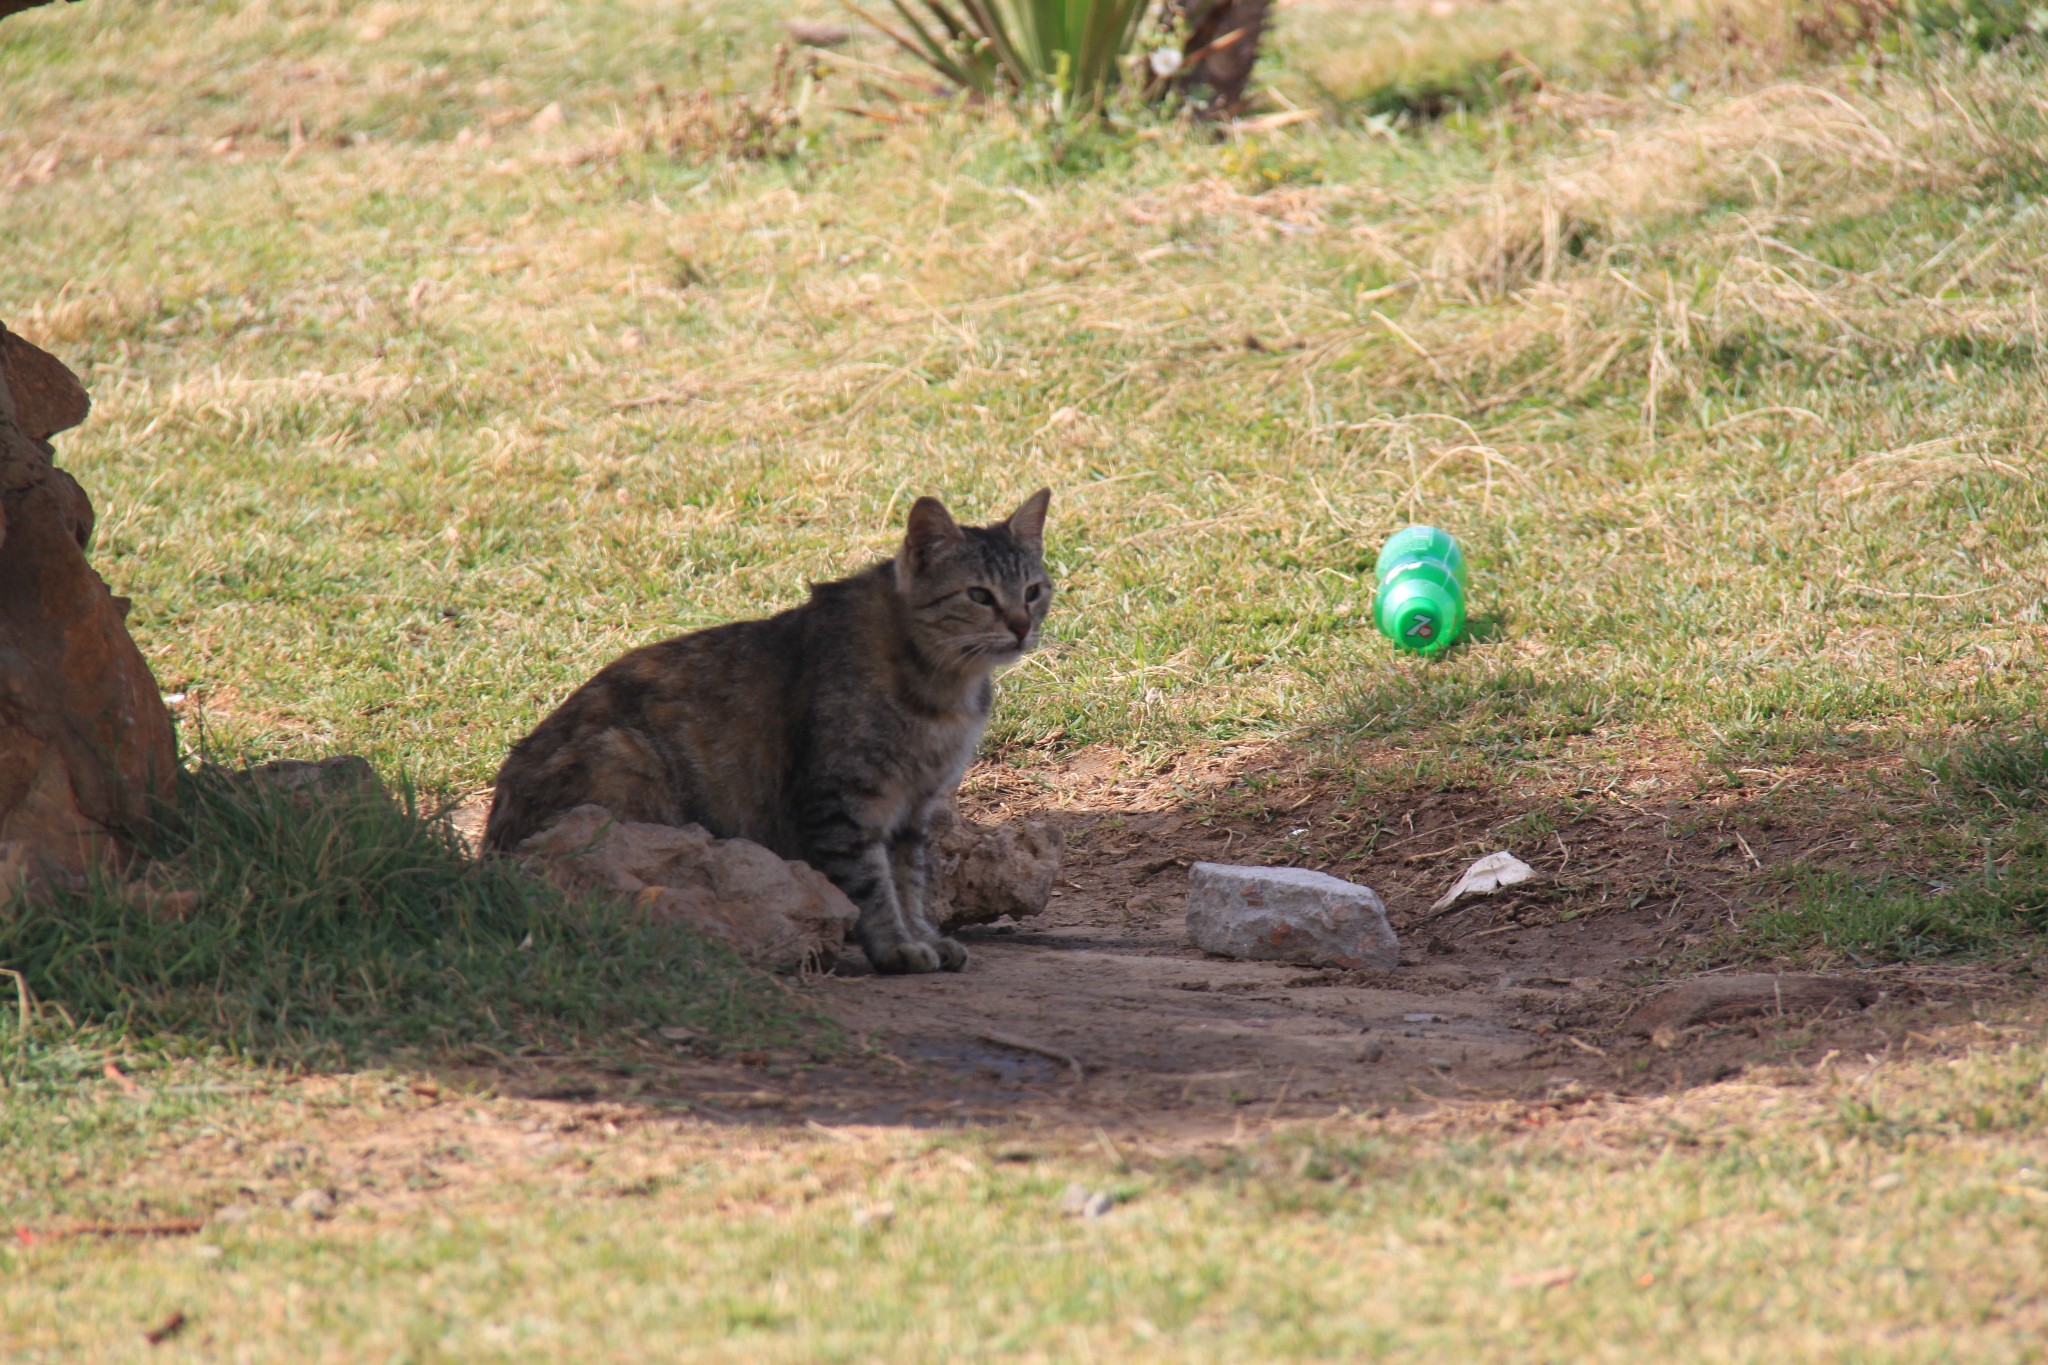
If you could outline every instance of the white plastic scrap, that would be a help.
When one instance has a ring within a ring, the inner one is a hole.
[[[1432,911],[1441,911],[1466,895],[1488,895],[1500,889],[1527,881],[1535,874],[1532,868],[1506,851],[1498,851],[1482,857],[1469,866],[1454,886],[1432,905]]]

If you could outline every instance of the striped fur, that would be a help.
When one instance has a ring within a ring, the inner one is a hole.
[[[813,586],[809,602],[769,618],[714,627],[634,650],[597,673],[512,749],[500,772],[484,842],[505,852],[577,804],[598,803],[622,820],[701,825],[717,836],[746,838],[822,870],[861,909],[857,938],[878,971],[909,972],[964,967],[966,949],[938,933],[925,912],[926,842],[931,813],[952,796],[978,744],[993,699],[992,673],[1036,646],[1053,590],[1041,558],[1048,490],[1040,490],[1004,522],[963,529],[933,497],[917,500],[897,556],[852,577]]]

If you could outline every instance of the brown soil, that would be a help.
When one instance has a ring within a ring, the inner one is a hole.
[[[1840,1017],[1761,1017],[1645,1041],[1621,1030],[1630,1009],[1768,896],[1780,863],[1876,857],[1849,803],[1786,802],[1796,777],[1737,789],[1643,771],[1603,789],[1548,793],[1522,806],[1481,790],[1360,789],[1316,773],[1299,752],[1250,746],[1139,769],[1117,755],[1087,751],[1052,773],[982,764],[962,790],[965,811],[990,822],[1027,814],[1058,820],[1069,839],[1062,885],[1041,917],[962,932],[975,957],[960,975],[875,977],[855,953],[799,990],[853,1036],[850,1060],[677,1058],[632,1086],[639,1096],[716,1119],[839,1123],[1084,1122],[1120,1128],[1210,1129],[1220,1122],[1377,1110],[1446,1100],[1661,1091],[1724,1078],[1752,1066],[1881,1051],[1909,1031],[1968,1017],[1975,998],[1999,989],[1989,972],[1893,968],[1869,972],[1883,992],[1873,1008]],[[1351,973],[1211,958],[1185,946],[1182,907],[1189,863],[1199,860],[1316,867],[1376,888],[1405,947],[1398,971]],[[1536,881],[1432,915],[1428,907],[1474,857],[1508,847],[1542,874]],[[546,1070],[526,1093],[590,1099],[616,1088]]]

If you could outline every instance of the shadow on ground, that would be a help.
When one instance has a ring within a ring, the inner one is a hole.
[[[721,1122],[915,1125],[1079,1123],[1121,1129],[1213,1130],[1242,1122],[1477,1100],[1659,1092],[1727,1078],[1748,1069],[1884,1051],[1906,1033],[1969,1019],[1977,1003],[2014,990],[1989,966],[1865,968],[1879,1002],[1854,1014],[1761,1016],[1649,1040],[1625,1029],[1628,1011],[1673,976],[1739,963],[1739,925],[1778,892],[1780,870],[1794,863],[1870,856],[1848,812],[1833,824],[1819,805],[1801,822],[1753,789],[1704,788],[1647,772],[1602,791],[1554,794],[1518,807],[1482,790],[1376,790],[1316,772],[1299,752],[1249,746],[1142,770],[1112,753],[1085,752],[1049,776],[984,763],[963,787],[963,807],[978,820],[1049,816],[1065,827],[1069,849],[1061,886],[1042,916],[965,932],[975,957],[965,973],[906,978],[869,975],[856,955],[790,988],[846,1029],[852,1047],[827,1061],[794,1053],[704,1058],[687,1042],[627,1078],[534,1057],[491,1073],[496,1084],[531,1097],[632,1099]],[[1190,863],[1201,860],[1314,866],[1376,887],[1405,946],[1397,971],[1346,972],[1216,959],[1186,947],[1182,906]],[[1536,882],[1434,915],[1428,907],[1474,856],[1507,847],[1539,869]]]

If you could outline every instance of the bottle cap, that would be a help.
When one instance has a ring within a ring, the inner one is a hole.
[[[1454,577],[1440,564],[1424,561],[1397,569],[1382,588],[1376,603],[1376,625],[1399,649],[1422,654],[1433,654],[1455,643],[1464,625],[1464,605]]]

